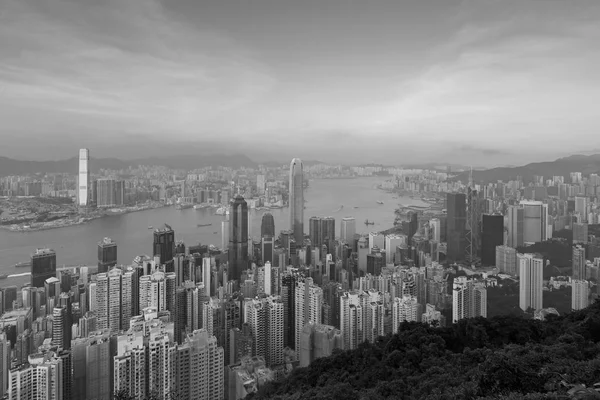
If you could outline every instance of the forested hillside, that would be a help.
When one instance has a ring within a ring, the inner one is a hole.
[[[437,328],[417,323],[404,323],[399,334],[381,338],[374,344],[365,343],[354,351],[338,351],[330,357],[317,360],[309,367],[295,370],[286,380],[268,384],[247,398],[252,400],[273,399],[338,399],[342,400],[371,399],[528,399],[600,398],[600,394],[590,389],[594,383],[600,382],[600,301],[586,309],[560,317],[552,316],[544,322],[511,316],[465,320],[446,328]]]

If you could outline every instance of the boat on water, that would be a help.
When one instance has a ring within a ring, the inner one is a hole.
[[[210,205],[202,204],[198,204],[193,206],[193,208],[196,210],[200,209],[204,209],[210,207]]]
[[[29,261],[25,261],[27,262],[22,262],[15,264],[15,268],[20,268],[29,267],[31,266],[31,262]]]
[[[378,204],[382,205],[385,203],[382,201],[377,201]]]
[[[213,224],[211,223],[207,223],[205,224],[197,224],[197,227],[203,227],[210,226]]]
[[[177,210],[182,210],[191,208],[194,206],[191,204],[180,204],[176,205],[176,207]]]
[[[4,274],[1,274],[0,276],[0,280],[2,280],[8,278],[8,275]]]
[[[150,230],[155,228],[152,227],[154,226],[148,226],[148,230],[149,228]]]
[[[365,221],[365,225],[374,225],[374,222],[373,221],[369,221],[368,219],[366,220]]]
[[[214,230],[213,234],[217,234],[219,232],[215,231]]]

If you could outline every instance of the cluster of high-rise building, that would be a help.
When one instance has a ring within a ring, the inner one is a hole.
[[[536,254],[522,254],[525,245],[550,239],[557,209],[550,202],[537,199],[518,199],[507,204],[497,195],[505,186],[479,187],[470,182],[466,190],[446,194],[446,212],[429,215],[413,210],[399,217],[395,230],[358,235],[355,218],[304,217],[304,180],[302,160],[294,159],[289,168],[289,225],[278,231],[271,213],[263,214],[258,241],[252,239],[247,198],[227,193],[229,216],[225,223],[222,250],[204,244],[186,244],[177,240],[175,231],[167,225],[152,232],[151,256],[139,255],[126,266],[119,263],[116,241],[104,237],[98,244],[98,266],[57,270],[54,249],[37,249],[31,256],[31,284],[22,288],[4,287],[0,299],[0,394],[14,398],[109,399],[113,393],[127,393],[137,399],[152,395],[162,399],[172,395],[179,399],[240,399],[270,381],[283,377],[297,366],[303,367],[337,349],[355,349],[360,343],[401,331],[403,322],[422,322],[441,326],[467,318],[487,317],[487,289],[494,279],[456,273],[461,269],[490,268],[519,279],[519,307],[524,311],[543,309],[544,259]],[[589,239],[573,246],[572,309],[588,306],[591,278],[599,279],[600,257],[587,262],[586,253],[595,251]],[[80,153],[79,206],[89,205],[91,188],[87,166],[89,153]],[[265,177],[257,176],[257,193],[265,193],[269,187]],[[591,207],[580,203],[572,214],[581,215]]]

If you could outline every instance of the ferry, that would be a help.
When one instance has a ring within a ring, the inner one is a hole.
[[[27,262],[22,262],[15,264],[15,268],[31,267],[31,262],[29,261],[25,261]]]
[[[368,219],[366,220],[365,221],[365,225],[374,225],[374,222],[373,221],[369,221]]]
[[[382,205],[385,203],[382,201],[377,201],[378,204]]]
[[[202,204],[196,204],[198,205],[194,205],[193,207],[195,210],[202,209],[210,207],[210,205]]]
[[[212,224],[213,223],[208,223],[206,224],[197,224],[197,227],[202,227],[211,226]]]

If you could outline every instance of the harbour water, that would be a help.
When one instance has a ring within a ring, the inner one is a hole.
[[[96,219],[86,224],[35,232],[17,233],[0,231],[0,274],[12,275],[27,272],[28,268],[14,268],[15,263],[29,260],[30,254],[38,247],[49,247],[57,252],[57,265],[97,265],[97,243],[105,237],[109,237],[116,241],[118,246],[118,263],[129,264],[136,255],[152,254],[152,231],[148,227],[158,228],[167,223],[175,230],[176,240],[182,240],[188,245],[200,243],[221,247],[221,223],[226,217],[217,215],[214,208],[177,210],[174,206]],[[308,232],[308,219],[312,216],[333,216],[336,220],[336,228],[338,236],[340,220],[344,217],[355,217],[357,233],[366,233],[391,228],[395,217],[394,212],[399,203],[406,205],[425,205],[420,200],[403,197],[394,199],[393,195],[377,189],[377,185],[385,180],[384,178],[358,178],[354,179],[332,179],[312,180],[304,195],[306,201],[304,210],[305,232]],[[262,214],[269,212],[274,216],[276,232],[289,228],[289,208],[266,211],[250,210],[250,221],[253,237],[259,238]],[[0,286],[21,285],[29,280],[27,275],[0,280]],[[365,219],[373,221],[374,225],[365,226]],[[197,226],[210,223],[210,226]]]

